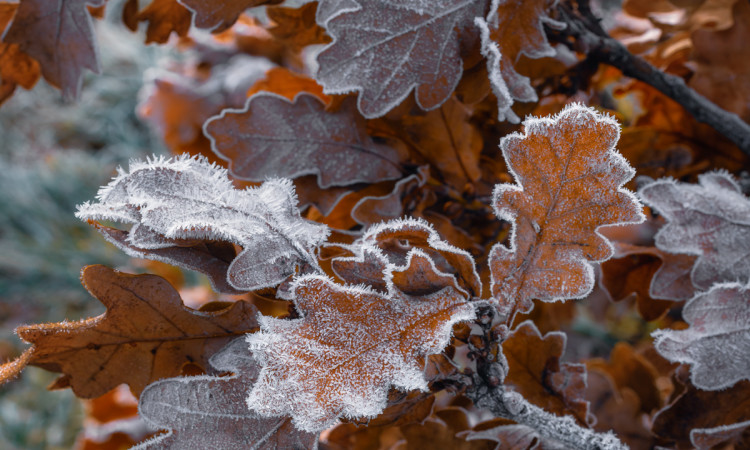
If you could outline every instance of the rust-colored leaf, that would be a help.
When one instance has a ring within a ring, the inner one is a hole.
[[[40,70],[38,62],[26,54],[22,52],[17,44],[9,44],[5,42],[0,42],[0,78],[2,87],[0,87],[0,105],[11,96],[17,86],[19,85],[26,89],[31,89],[36,83],[40,76]],[[18,5],[17,3],[0,3],[0,35],[5,31],[16,12]]]
[[[187,36],[191,23],[191,13],[185,7],[176,0],[153,0],[146,8],[137,14],[137,21],[144,21],[148,22],[146,33],[146,43],[166,43],[173,32],[179,37],[183,37]]]
[[[247,98],[262,91],[269,92],[279,95],[286,98],[290,101],[294,101],[295,97],[301,92],[306,92],[316,96],[327,106],[331,101],[331,97],[323,93],[323,87],[318,84],[315,80],[304,75],[292,72],[286,68],[282,67],[273,67],[268,71],[263,79],[257,81],[247,92]]]
[[[6,31],[2,41],[7,44],[17,44],[20,51],[39,62],[42,74],[49,83],[61,89],[66,98],[77,98],[81,86],[84,68],[96,73],[100,71],[92,20],[86,5],[101,6],[104,0],[22,0],[19,5],[10,27]],[[23,65],[34,66],[30,61],[24,60]]]
[[[361,287],[341,286],[322,276],[308,275],[297,279],[292,290],[296,307],[302,317],[293,321],[261,317],[261,332],[247,336],[255,357],[263,368],[248,400],[250,407],[265,416],[291,415],[297,428],[309,431],[321,430],[337,423],[339,418],[375,417],[386,408],[388,391],[391,386],[406,390],[414,389],[427,390],[427,384],[423,374],[425,356],[442,351],[449,342],[453,323],[474,318],[474,309],[459,292],[450,287],[428,296],[412,297],[393,289],[385,295]]]
[[[404,198],[426,183],[429,178],[429,166],[425,165],[418,168],[416,173],[400,180],[395,184],[392,191],[384,196],[374,195],[363,196],[351,209],[351,217],[357,222],[363,225],[372,225],[383,221],[396,219],[403,216],[404,212],[404,208],[403,204]]]
[[[470,427],[469,417],[463,408],[455,407],[449,407],[437,411],[421,424],[409,424],[400,428],[406,440],[405,449],[412,450],[427,448],[438,450],[490,450],[495,448],[495,444],[484,438],[474,440],[467,438],[466,432]]]
[[[507,359],[509,368],[505,382],[515,388],[524,398],[550,412],[560,415],[572,415],[581,425],[588,426],[592,421],[589,412],[589,403],[584,398],[586,386],[586,368],[580,364],[564,363],[560,362],[566,343],[566,335],[560,332],[551,332],[542,337],[533,322],[523,322],[503,343],[503,353]]]
[[[545,301],[584,297],[594,287],[594,272],[590,262],[607,260],[613,253],[612,244],[596,231],[601,226],[626,223],[637,223],[644,220],[638,200],[621,186],[633,176],[633,170],[615,148],[619,133],[619,125],[611,118],[574,103],[552,118],[531,118],[524,121],[525,133],[507,136],[500,142],[505,159],[517,183],[497,185],[494,192],[493,206],[498,217],[511,222],[510,248],[497,243],[491,250],[490,259],[492,296],[511,320],[516,310],[525,311],[532,306],[531,300],[535,298]]]
[[[208,29],[215,33],[225,30],[233,25],[237,20],[242,12],[249,8],[261,5],[281,3],[284,0],[181,0],[179,1],[191,10],[195,16],[195,25],[200,28]]]
[[[325,32],[323,28],[317,25],[315,20],[317,8],[317,2],[311,2],[305,4],[298,8],[280,7],[282,6],[266,8],[269,19],[273,21],[274,25],[269,28],[269,32],[293,51],[298,52],[308,45],[321,44],[329,43],[331,39]]]
[[[102,266],[87,266],[81,273],[82,282],[91,294],[108,307],[103,315],[77,322],[68,322],[23,326],[17,329],[18,336],[33,345],[28,364],[65,374],[66,382],[80,398],[99,397],[123,382],[137,395],[150,383],[161,378],[179,375],[184,363],[193,363],[206,367],[207,359],[233,337],[253,331],[257,327],[255,307],[241,300],[225,310],[213,313],[198,312],[184,307],[178,293],[164,279],[151,275],[135,275],[123,274]]]

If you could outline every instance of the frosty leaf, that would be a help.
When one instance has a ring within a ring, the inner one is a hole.
[[[139,450],[172,448],[201,450],[205,449],[228,450],[243,448],[263,449],[302,448],[315,448],[317,444],[317,435],[296,430],[288,417],[263,418],[247,408],[246,396],[257,378],[259,370],[252,357],[244,339],[236,339],[210,358],[210,364],[218,371],[230,371],[235,373],[229,376],[206,376],[171,378],[152,383],[140,394],[139,413],[149,423],[157,428],[167,428],[169,432],[142,443],[133,449]]]
[[[326,93],[343,93],[359,91],[358,108],[366,118],[380,117],[398,104],[415,88],[417,104],[424,110],[434,109],[447,100],[459,82],[463,69],[463,63],[460,55],[461,47],[476,39],[473,18],[484,14],[485,2],[472,0],[436,0],[427,2],[412,0],[395,3],[387,0],[372,0],[362,3],[359,9],[342,12],[325,21],[325,27],[334,40],[318,57],[320,67],[316,78],[324,85]]]
[[[742,436],[750,427],[750,420],[739,423],[711,428],[696,428],[690,431],[690,439],[692,444],[699,450],[708,450],[728,441],[732,442],[736,442],[737,446],[734,448],[741,448]]]
[[[746,282],[750,280],[750,202],[734,179],[728,173],[714,172],[699,176],[699,185],[680,183],[670,180],[658,180],[639,189],[639,196],[669,222],[658,232],[655,238],[657,247],[668,252],[694,255],[698,256],[690,276],[694,286],[702,290],[707,290],[715,283],[725,281]]]
[[[205,367],[209,357],[233,337],[250,332],[257,326],[256,320],[257,310],[244,300],[217,312],[200,312],[184,307],[180,296],[166,280],[158,276],[122,274],[103,266],[87,266],[82,272],[82,282],[89,292],[107,307],[107,311],[102,315],[77,322],[68,322],[23,326],[15,330],[21,338],[33,344],[28,364],[65,374],[61,385],[71,387],[78,397],[91,398],[100,396],[122,383],[128,384],[134,393],[138,394],[150,383],[161,378],[179,375],[183,364],[192,363]]]
[[[321,26],[325,26],[325,23],[331,18],[336,15],[346,11],[359,9],[359,4],[354,0],[319,0],[316,15],[316,22]]]
[[[203,241],[225,241],[240,245],[243,249],[232,261],[226,272],[227,281],[232,288],[239,290],[252,290],[275,286],[294,273],[298,265],[318,266],[311,252],[327,235],[326,227],[300,219],[293,188],[289,180],[275,180],[266,182],[260,187],[235,190],[227,177],[226,171],[200,158],[179,157],[174,159],[157,159],[145,163],[132,162],[129,173],[121,170],[119,176],[98,192],[99,203],[87,203],[80,206],[77,215],[82,221],[109,220],[133,224],[125,243],[120,239],[109,239],[124,251],[133,256],[159,260],[189,268],[205,266],[205,261],[193,260],[186,252],[178,251],[175,247],[192,247]],[[153,252],[166,249],[173,251]]]
[[[385,295],[360,287],[336,285],[324,276],[309,275],[296,279],[293,289],[295,303],[302,318],[293,320],[281,320],[268,317],[261,317],[261,331],[248,337],[254,356],[263,369],[247,401],[250,407],[265,416],[291,415],[297,428],[308,431],[319,431],[337,423],[339,418],[373,417],[382,412],[386,405],[389,388],[426,390],[427,383],[422,372],[425,356],[441,352],[449,342],[453,323],[474,318],[474,309],[456,289],[448,288],[427,296],[413,298],[394,289]]]
[[[316,96],[306,93],[297,94],[293,103],[282,97],[267,93],[260,93],[251,97],[243,110],[224,110],[221,115],[208,121],[204,128],[207,135],[212,141],[212,148],[219,156],[229,161],[231,173],[239,178],[258,182],[271,177],[296,177],[316,173],[320,187],[340,186],[362,182],[371,183],[386,179],[397,178],[401,173],[397,153],[389,147],[377,144],[366,134],[364,121],[355,113],[353,103],[346,101],[336,113],[326,112],[323,104]]]
[[[481,296],[481,282],[477,273],[473,257],[467,252],[451,245],[442,239],[430,224],[422,220],[409,218],[394,220],[370,227],[361,238],[348,248],[355,256],[340,257],[332,259],[332,267],[339,276],[349,283],[363,283],[383,292],[387,291],[387,285],[391,283],[390,275],[385,275],[386,269],[391,270],[395,267],[408,268],[413,249],[418,249],[431,260],[436,272],[455,276],[462,291],[476,297]]]
[[[566,334],[559,332],[550,332],[543,337],[532,322],[526,321],[517,327],[503,344],[503,353],[507,359],[509,369],[505,383],[515,388],[525,399],[549,412],[560,415],[572,415],[581,424],[586,426],[590,423],[589,404],[584,398],[586,383],[586,368],[580,364],[564,363],[560,362],[560,358],[564,352],[566,343]]]
[[[494,419],[488,423],[482,423],[476,426],[474,429],[461,432],[457,436],[469,441],[484,440],[493,441],[497,443],[493,450],[535,450],[540,448],[541,437],[537,431],[526,425],[517,424],[509,420],[503,419]]]
[[[404,448],[410,449],[425,448],[445,450],[451,449],[468,450],[490,450],[494,447],[491,442],[484,440],[476,440],[464,439],[471,425],[469,414],[464,408],[456,407],[447,407],[436,412],[421,423],[414,423],[401,427],[401,431],[406,441]]]
[[[49,83],[61,89],[66,98],[77,98],[82,83],[83,69],[88,69],[96,73],[100,70],[91,17],[86,5],[103,6],[104,0],[22,0],[19,4],[14,19],[3,37],[3,42],[10,44],[17,44],[20,50],[39,62],[42,74]]]
[[[225,30],[233,25],[236,21],[241,13],[250,8],[261,5],[281,3],[284,0],[180,0],[181,3],[194,12],[195,20],[194,20],[197,27],[210,30],[215,33]]]
[[[496,46],[501,57],[488,58],[487,64],[490,77],[501,111],[500,120],[506,117],[514,123],[517,118],[510,107],[514,99],[523,102],[532,102],[537,100],[537,95],[528,78],[516,72],[515,65],[522,55],[535,59],[555,55],[555,50],[550,46],[544,31],[544,23],[559,28],[565,25],[546,16],[546,11],[554,2],[550,0],[534,0],[521,2],[492,2],[498,6],[496,11],[490,11],[487,20],[490,29],[489,38]],[[482,47],[491,45],[483,37]],[[507,95],[511,98],[509,104],[503,108],[503,104],[508,102]],[[504,91],[502,95],[498,97],[498,91]],[[484,49],[483,54],[490,51]]]
[[[498,243],[491,250],[490,259],[492,296],[506,311],[510,321],[516,310],[525,311],[532,306],[531,300],[535,298],[545,301],[584,297],[594,286],[594,275],[590,261],[604,261],[612,255],[612,245],[596,231],[600,226],[644,221],[635,195],[620,187],[633,176],[633,170],[614,147],[619,134],[619,126],[613,119],[574,103],[552,118],[528,118],[524,121],[525,134],[512,134],[501,141],[502,152],[517,184],[502,184],[495,187],[493,205],[496,216],[513,224],[510,236],[510,249]]]
[[[691,325],[686,330],[658,330],[653,333],[656,349],[670,361],[686,363],[692,365],[691,378],[694,385],[705,390],[724,389],[743,379],[750,380],[750,287],[735,283],[715,284],[708,292],[701,293],[687,302],[683,310],[683,319]]]

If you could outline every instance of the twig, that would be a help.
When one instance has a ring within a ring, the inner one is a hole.
[[[518,393],[506,390],[501,386],[488,391],[488,396],[481,406],[485,406],[497,415],[527,426],[535,430],[543,437],[557,441],[571,448],[583,450],[628,450],[627,446],[620,441],[612,432],[601,433],[579,426],[572,417],[566,416],[561,417],[547,412],[540,408],[530,403]]]
[[[559,19],[567,24],[567,28],[561,31],[555,30],[558,35],[574,37],[577,49],[595,61],[605,63],[618,69],[626,76],[645,82],[680,104],[698,121],[708,124],[735,144],[745,153],[750,155],[750,124],[746,123],[735,114],[722,109],[686,85],[682,78],[661,71],[643,59],[633,54],[621,43],[608,35],[600,26],[597,19],[592,15],[585,2],[580,2],[577,12],[564,2],[560,2],[557,8]]]

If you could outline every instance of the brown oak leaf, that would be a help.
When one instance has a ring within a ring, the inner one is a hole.
[[[240,301],[218,312],[201,312],[185,308],[176,290],[165,280],[158,276],[124,274],[102,266],[88,266],[82,270],[81,279],[87,290],[108,308],[102,315],[77,322],[64,322],[17,327],[16,333],[24,340],[33,344],[28,364],[64,374],[64,378],[57,386],[70,386],[80,398],[93,398],[102,395],[122,383],[128,384],[135,395],[139,395],[148,384],[162,378],[179,375],[184,364],[193,363],[205,368],[209,356],[213,354],[233,337],[248,333],[257,328],[257,311],[250,303]]]
[[[358,9],[348,9],[326,20],[324,25],[333,42],[318,56],[319,70],[316,78],[324,85],[326,93],[343,93],[359,91],[358,108],[366,118],[382,116],[402,101],[416,88],[416,103],[424,110],[435,109],[447,100],[460,80],[463,67],[461,56],[462,46],[469,47],[479,38],[472,19],[485,13],[486,2],[471,0],[435,0],[428,2],[411,0],[394,3],[384,0],[370,0],[362,3]]]
[[[246,9],[261,5],[281,3],[283,0],[181,0],[179,1],[195,14],[195,24],[197,27],[210,30],[215,33],[221,32],[232,26]]]
[[[580,364],[564,363],[560,362],[566,343],[566,334],[559,332],[550,332],[543,337],[534,324],[527,321],[518,326],[502,344],[503,353],[507,359],[509,369],[505,382],[516,389],[525,399],[549,412],[560,415],[572,415],[580,424],[587,426],[593,421],[589,411],[589,403],[584,398],[586,386],[586,367]]]
[[[325,32],[323,28],[317,25],[315,20],[317,7],[317,2],[311,2],[305,4],[298,8],[281,7],[281,6],[267,8],[267,17],[275,23],[269,29],[270,34],[285,44],[292,52],[298,52],[308,45],[323,44],[329,43],[331,39]]]
[[[16,44],[22,52],[39,62],[42,74],[49,83],[61,89],[66,98],[77,98],[81,86],[84,68],[98,73],[100,69],[92,20],[86,5],[102,6],[105,0],[23,0],[19,4],[13,21],[3,37],[3,42],[7,44]]]
[[[149,23],[146,30],[146,43],[157,43],[162,44],[167,42],[173,32],[180,37],[184,37],[188,34],[191,23],[191,18],[190,11],[176,0],[153,0],[146,8],[138,12],[135,19],[138,23],[144,21]]]
[[[142,393],[139,405],[139,414],[155,428],[165,428],[169,431],[137,446],[134,450],[176,448],[207,449],[233,449],[248,448],[269,450],[315,448],[318,434],[308,433],[295,429],[288,417],[261,417],[247,407],[246,397],[258,377],[259,369],[252,357],[245,339],[235,339],[210,358],[210,365],[218,372],[233,372],[228,376],[205,376],[170,378],[150,384]]]
[[[230,163],[230,173],[243,180],[260,181],[273,177],[296,177],[316,173],[321,188],[346,185],[362,182],[370,183],[398,177],[401,173],[397,152],[389,147],[375,143],[366,133],[363,120],[355,113],[353,99],[347,101],[335,112],[327,112],[322,102],[316,96],[303,92],[296,96],[293,102],[274,94],[259,93],[251,97],[243,110],[224,110],[220,115],[209,120],[204,127],[207,136],[211,139],[214,152]]]
[[[247,337],[254,356],[263,369],[249,396],[248,405],[263,416],[291,415],[297,428],[312,432],[321,430],[337,423],[339,418],[375,417],[385,409],[389,388],[428,390],[423,372],[426,356],[441,352],[450,341],[452,325],[460,321],[474,319],[474,308],[458,291],[449,287],[428,296],[412,297],[393,289],[386,295],[361,287],[337,285],[323,276],[307,275],[295,280],[292,290],[296,307],[302,317],[294,320],[282,320],[261,316],[261,331]]]
[[[686,383],[685,390],[671,404],[660,411],[653,418],[652,431],[661,438],[675,442],[678,449],[685,449],[694,448],[698,446],[694,439],[701,440],[710,438],[711,430],[715,432],[720,431],[718,427],[734,427],[750,420],[750,381],[741,381],[726,390],[706,391],[697,388],[687,381],[687,375],[686,371],[680,371],[677,379]]]
[[[596,231],[600,226],[642,222],[644,218],[638,201],[633,194],[621,187],[635,173],[615,148],[620,128],[614,119],[578,104],[572,104],[552,118],[529,118],[524,121],[525,133],[506,136],[501,142],[502,153],[517,183],[496,185],[493,197],[493,206],[497,217],[511,222],[510,248],[497,243],[490,252],[491,288],[493,300],[499,304],[510,322],[516,311],[527,311],[532,305],[531,300],[535,298],[545,301],[584,297],[594,287],[594,272],[591,262],[607,260],[614,253],[611,243]]]

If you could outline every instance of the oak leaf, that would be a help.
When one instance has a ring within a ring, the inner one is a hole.
[[[621,186],[633,176],[633,170],[615,148],[620,127],[612,118],[575,103],[552,118],[529,118],[524,121],[525,133],[506,136],[501,142],[502,153],[517,184],[497,184],[493,194],[493,207],[498,218],[512,222],[509,248],[497,243],[490,252],[491,290],[493,298],[505,311],[510,321],[516,310],[525,311],[532,306],[531,300],[535,298],[545,301],[584,297],[594,287],[594,272],[591,263],[608,259],[613,253],[612,244],[596,231],[600,226],[642,222],[644,218],[637,198]]]
[[[305,4],[298,8],[293,8],[277,6],[267,8],[267,17],[275,23],[269,29],[270,34],[283,43],[293,52],[298,52],[308,45],[322,44],[326,44],[330,42],[330,38],[322,27],[318,26],[315,20],[317,7],[317,2],[311,2]]]
[[[432,416],[427,418],[424,422],[409,424],[401,427],[401,431],[406,441],[405,449],[410,449],[428,448],[438,450],[492,450],[495,446],[485,438],[471,439],[465,436],[471,425],[469,415],[464,408],[452,406],[435,411]]]
[[[740,380],[750,380],[750,286],[734,283],[715,284],[709,291],[697,295],[687,302],[682,312],[684,320],[690,324],[689,328],[682,330],[657,330],[652,335],[655,339],[655,348],[665,357],[674,362],[688,363],[692,366],[691,379],[694,385],[705,390],[725,389]]]
[[[363,225],[372,225],[376,223],[388,220],[393,220],[403,216],[404,212],[403,199],[408,195],[420,187],[424,186],[429,179],[430,171],[430,165],[419,166],[416,173],[415,173],[399,180],[394,186],[391,192],[383,196],[373,195],[363,196],[351,209],[351,217],[357,222]]]
[[[191,23],[191,18],[190,11],[176,0],[153,0],[146,8],[138,12],[135,19],[138,22],[144,21],[148,23],[146,31],[146,43],[157,43],[162,44],[167,42],[173,32],[180,37],[184,37],[188,34]]]
[[[333,42],[318,56],[319,68],[316,78],[324,85],[326,94],[359,91],[358,108],[367,119],[382,116],[402,101],[416,88],[416,103],[424,110],[430,110],[438,107],[449,98],[459,81],[463,70],[461,55],[462,47],[470,47],[477,38],[472,19],[485,13],[486,2],[470,0],[404,1],[397,4],[384,0],[364,1],[356,11],[348,9],[327,19],[324,25]]]
[[[235,190],[225,170],[209,163],[203,158],[189,158],[184,156],[171,159],[158,158],[145,163],[135,161],[130,164],[130,173],[120,169],[119,175],[97,193],[99,202],[80,205],[76,216],[85,221],[109,220],[133,224],[124,245],[119,238],[109,240],[131,256],[155,259],[190,268],[203,265],[202,261],[188,262],[182,253],[172,260],[167,252],[155,253],[151,250],[170,249],[183,246],[194,246],[201,241],[224,241],[239,245],[244,249],[232,261],[227,269],[226,278],[230,286],[238,290],[252,290],[276,286],[295,272],[297,266],[318,266],[312,252],[314,248],[327,237],[328,231],[325,226],[306,221],[300,217],[292,184],[289,180],[271,180],[259,187]],[[104,232],[105,238],[112,235]]]
[[[709,448],[700,444],[716,438],[718,433],[729,428],[743,427],[746,422],[750,421],[750,381],[741,381],[726,390],[707,391],[699,389],[689,383],[685,387],[683,392],[669,405],[652,417],[652,430],[658,437],[676,442],[676,448]],[[678,379],[682,380],[684,373],[678,373]]]
[[[139,414],[155,428],[165,428],[169,431],[137,446],[137,450],[170,448],[231,450],[241,448],[266,449],[289,448],[315,448],[317,444],[317,435],[296,430],[288,417],[261,417],[247,407],[246,397],[258,377],[259,370],[244,339],[235,339],[210,358],[209,362],[215,370],[233,372],[228,376],[203,376],[170,378],[151,383],[141,394],[139,405]]]
[[[303,175],[316,174],[321,188],[346,185],[361,182],[371,183],[385,179],[397,178],[401,173],[397,153],[389,147],[375,143],[366,133],[363,120],[355,113],[352,101],[346,101],[336,113],[326,112],[323,103],[316,96],[303,92],[296,96],[293,103],[275,94],[259,93],[249,98],[243,110],[224,110],[220,115],[209,120],[204,127],[206,135],[211,139],[214,152],[230,162],[230,173],[241,179],[259,181],[272,177],[286,177],[295,178]]]
[[[332,267],[335,273],[348,283],[357,284],[362,283],[382,292],[387,292],[392,283],[399,280],[399,275],[394,276],[394,272],[405,272],[403,288],[408,290],[411,260],[415,255],[415,249],[420,251],[416,263],[426,271],[422,275],[432,279],[436,274],[440,279],[445,275],[453,276],[458,284],[456,288],[470,296],[477,297],[481,296],[482,285],[473,258],[468,252],[451,245],[441,238],[432,226],[423,220],[407,218],[377,224],[368,228],[361,238],[347,248],[351,255],[332,258]],[[427,270],[425,264],[427,259],[434,268]]]
[[[261,373],[248,398],[248,405],[263,416],[291,415],[298,429],[312,432],[319,431],[337,423],[339,418],[373,417],[381,413],[386,406],[389,388],[427,390],[427,383],[423,374],[424,358],[431,354],[440,353],[449,342],[453,323],[474,318],[474,308],[458,291],[449,287],[428,296],[412,297],[393,289],[386,295],[361,287],[337,285],[323,276],[307,275],[295,279],[292,290],[296,307],[302,317],[294,320],[282,320],[261,316],[261,331],[247,337],[254,356],[262,367]]]
[[[711,172],[699,176],[699,185],[680,183],[667,179],[655,181],[639,189],[640,197],[667,220],[667,224],[656,234],[655,241],[658,248],[668,252],[698,256],[691,274],[692,285],[701,290],[707,290],[715,283],[725,281],[747,282],[750,278],[750,200],[743,194],[739,185],[729,174],[722,172]]]
[[[292,103],[296,96],[301,92],[306,92],[316,96],[328,106],[331,102],[331,97],[324,94],[323,89],[315,80],[304,75],[293,72],[286,68],[282,67],[273,67],[268,70],[263,78],[254,83],[248,91],[246,96],[250,97],[255,94],[264,91],[276,94],[286,98]]]
[[[57,386],[70,386],[79,398],[92,398],[100,396],[122,383],[128,384],[136,396],[150,383],[161,378],[179,375],[184,364],[193,363],[205,367],[209,357],[233,337],[253,331],[257,326],[256,318],[257,310],[249,303],[240,301],[225,309],[210,313],[191,310],[183,306],[180,296],[167,281],[158,276],[123,274],[102,266],[88,266],[82,270],[81,278],[85,288],[108,308],[103,315],[76,322],[68,322],[23,326],[15,331],[24,340],[33,344],[28,364],[65,374]]]
[[[589,411],[589,404],[584,398],[586,386],[586,369],[584,365],[560,362],[566,343],[566,334],[559,332],[550,332],[543,337],[532,322],[527,321],[518,326],[503,343],[503,352],[508,362],[509,369],[505,383],[515,388],[524,398],[549,412],[560,415],[572,415],[580,424],[587,426],[593,421]]]
[[[197,27],[210,30],[215,33],[221,32],[232,26],[246,9],[261,5],[281,3],[284,0],[180,0],[180,3],[186,6],[194,15],[194,22]]]
[[[99,74],[100,69],[92,20],[86,5],[101,6],[105,0],[23,0],[19,4],[12,22],[2,38],[5,44],[16,44],[22,52],[39,62],[42,74],[49,83],[61,89],[65,98],[77,98],[81,86],[84,68]]]

